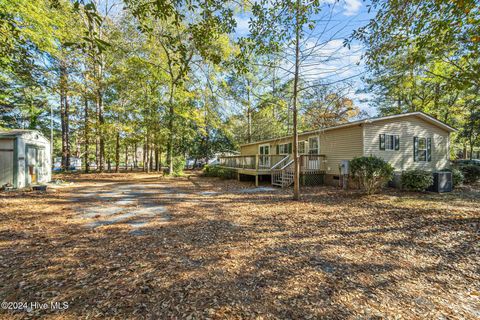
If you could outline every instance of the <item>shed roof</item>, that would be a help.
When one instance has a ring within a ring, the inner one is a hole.
[[[16,129],[15,129],[0,129],[0,136],[16,136],[31,132],[34,132],[35,130]]]
[[[31,134],[37,134],[48,141],[45,137],[41,132],[37,130],[17,129],[0,129],[0,138],[4,138],[15,137],[30,133]]]
[[[363,124],[370,123],[387,120],[391,120],[404,117],[411,116],[417,116],[422,119],[439,127],[449,132],[454,132],[458,130],[437,119],[423,112],[413,112],[393,115],[380,117],[376,117],[370,118],[349,122],[335,126],[320,129],[309,131],[299,133],[299,135],[311,134],[333,130],[353,126]],[[274,141],[290,137],[293,135],[282,136],[282,137],[268,139],[240,145],[243,146],[257,144],[261,142],[267,142]]]

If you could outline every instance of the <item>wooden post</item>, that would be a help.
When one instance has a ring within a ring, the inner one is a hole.
[[[258,154],[254,157],[256,157],[255,160],[255,170],[258,171],[259,165],[259,156]]]
[[[258,187],[259,185],[259,181],[258,174],[256,174],[255,177],[255,186]]]
[[[237,170],[237,181],[240,181],[240,174]]]

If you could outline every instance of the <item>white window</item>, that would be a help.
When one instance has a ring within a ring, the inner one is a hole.
[[[426,161],[427,157],[427,147],[426,138],[419,138],[418,143],[418,160],[421,161]]]
[[[309,147],[309,154],[314,155],[320,154],[319,153],[319,138],[317,137],[312,137],[308,139]]]
[[[399,150],[399,143],[400,145],[399,137],[398,135],[384,134],[380,134],[380,140],[379,149],[382,150],[391,150],[389,151],[395,150]]]
[[[281,155],[286,155],[292,153],[292,143],[287,143],[283,144],[279,144],[277,148],[277,153]]]
[[[385,148],[387,150],[394,150],[394,136],[392,135],[386,135]]]
[[[306,141],[300,141],[298,144],[298,153],[301,154],[305,154],[306,152]]]
[[[418,137],[414,137],[414,161],[431,161],[432,147],[432,139],[430,138]]]
[[[262,145],[260,146],[259,147],[259,154],[262,155],[267,155],[269,154],[269,150],[270,146],[268,145]]]

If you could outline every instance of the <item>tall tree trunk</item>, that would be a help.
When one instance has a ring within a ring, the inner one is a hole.
[[[70,163],[70,152],[69,129],[69,114],[68,91],[68,78],[66,62],[62,59],[60,62],[60,108],[61,118],[62,140],[62,170],[68,170]]]
[[[103,57],[104,56],[100,55],[99,60],[100,60],[96,66],[96,83],[95,94],[96,110],[97,124],[96,128],[97,140],[96,149],[97,167],[101,173],[104,169],[105,157],[105,149],[104,126],[104,119],[103,90]]]
[[[148,174],[150,171],[150,138],[148,133],[147,131],[146,142],[145,159],[144,168],[144,172],[145,170]]]
[[[151,146],[150,149],[149,164],[149,172],[152,171],[153,171],[153,160],[154,150],[153,152],[154,147]]]
[[[128,145],[125,141],[125,171],[129,170],[128,169]]]
[[[159,162],[159,149],[157,143],[155,146],[155,171],[157,171],[158,172],[160,167]]]
[[[100,133],[99,120],[98,122],[99,116],[99,106],[97,98],[96,97],[95,104],[95,159],[96,169],[98,172],[100,165],[100,145],[99,141],[101,132]]]
[[[142,154],[143,158],[143,170],[145,173],[147,169],[146,165],[147,161],[147,156],[148,152],[147,148],[148,146],[146,142],[146,137],[145,140]]]
[[[85,173],[89,173],[89,144],[89,120],[88,105],[88,101],[86,97],[85,99],[84,104],[84,155],[85,169]]]
[[[169,131],[169,138],[167,148],[168,148],[167,155],[167,160],[169,167],[169,175],[173,174],[173,163],[174,141],[174,108],[173,104],[174,100],[174,85],[172,82],[171,91],[170,89],[169,108],[169,121],[168,125]]]
[[[99,171],[102,172],[104,168],[105,148],[104,132],[103,128],[104,124],[103,107],[103,99],[101,93],[102,92],[98,92],[97,100],[98,102],[98,112],[99,134]]]
[[[297,118],[298,89],[299,83],[300,54],[300,34],[301,30],[300,19],[300,0],[296,0],[296,13],[295,36],[295,71],[294,76],[293,99],[293,147],[294,171],[294,192],[293,199],[298,201],[299,197],[299,166],[297,145],[298,145]]]
[[[116,140],[116,145],[115,162],[115,172],[118,173],[119,171],[120,153],[120,133],[121,132],[117,131]]]
[[[159,167],[158,171],[161,171],[162,169],[162,148],[160,145],[159,150]]]
[[[137,150],[137,142],[134,142],[134,151],[133,149],[134,153],[133,156],[134,158],[133,157],[134,165],[135,169],[138,168]]]
[[[252,142],[252,110],[251,106],[250,87],[250,81],[247,80],[247,125],[247,142],[250,143]]]

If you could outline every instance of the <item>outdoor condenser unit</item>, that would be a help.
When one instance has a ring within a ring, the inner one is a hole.
[[[433,175],[434,181],[432,186],[428,188],[428,191],[439,192],[439,193],[444,192],[451,192],[452,190],[453,183],[452,182],[452,173],[450,172],[444,171],[446,172],[434,172]]]

